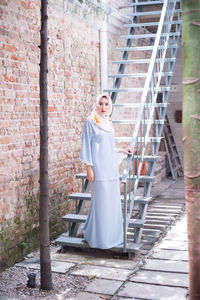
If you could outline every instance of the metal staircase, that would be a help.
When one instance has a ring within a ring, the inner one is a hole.
[[[126,143],[134,148],[134,156],[125,158],[125,165],[123,173],[119,178],[123,187],[123,194],[122,201],[124,224],[124,239],[123,244],[113,249],[129,253],[139,250],[141,246],[141,238],[148,204],[151,199],[150,195],[152,184],[154,177],[154,171],[160,142],[162,138],[168,100],[173,73],[180,34],[181,22],[181,14],[180,1],[172,0],[164,0],[162,1],[136,1],[130,4],[130,9],[133,11],[127,15],[129,22],[123,26],[128,29],[128,35],[121,36],[121,40],[125,40],[125,47],[116,49],[122,52],[122,59],[113,63],[117,65],[117,74],[112,74],[108,77],[113,79],[113,88],[104,91],[110,94],[113,104],[114,113],[123,109],[128,109],[129,115],[137,110],[137,118],[124,119],[122,120],[117,119],[112,121],[118,126],[134,126],[132,135],[128,136],[127,131],[121,136],[116,137],[116,144]],[[77,237],[78,228],[80,224],[85,222],[87,216],[83,214],[86,201],[91,199],[88,189],[89,185],[85,174],[79,174],[75,177],[82,180],[82,192],[69,195],[69,199],[74,200],[76,208],[75,214],[68,214],[62,218],[69,223],[69,234],[62,234],[55,242],[63,246],[88,247],[88,244],[81,238]],[[129,59],[129,56],[137,51],[143,54],[146,50],[151,51],[151,58]],[[138,87],[128,86],[129,79],[140,78],[145,79],[144,87]],[[148,66],[148,72],[124,72],[128,70],[138,64]],[[151,45],[139,46],[132,46],[134,39],[138,41],[147,40]],[[139,103],[133,100],[136,94],[141,92],[141,99]],[[146,174],[141,174],[142,167],[144,163],[148,165]],[[158,93],[162,93],[162,103],[157,103]],[[137,27],[144,28],[144,33],[137,34]],[[129,103],[123,100],[129,97]]]
[[[163,132],[164,142],[167,155],[170,169],[172,176],[173,180],[176,180],[178,176],[183,176],[183,169],[181,161],[179,155],[174,138],[172,132],[167,115],[166,113],[165,120],[165,124]]]

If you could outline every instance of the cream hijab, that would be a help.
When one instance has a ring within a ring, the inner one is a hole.
[[[96,100],[96,105],[94,109],[91,114],[90,114],[88,118],[92,120],[96,125],[106,131],[108,131],[114,133],[114,129],[112,121],[110,117],[110,115],[112,111],[112,101],[108,94],[106,93],[102,93],[104,94],[99,95]],[[108,115],[102,116],[97,112],[97,106],[99,105],[99,101],[103,98],[101,97],[105,97],[108,100],[110,105],[110,109],[108,113]]]

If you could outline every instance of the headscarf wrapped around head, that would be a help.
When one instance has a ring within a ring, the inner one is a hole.
[[[114,133],[114,129],[110,115],[112,111],[112,101],[108,94],[106,93],[102,93],[104,94],[99,95],[96,100],[96,105],[92,112],[89,116],[88,118],[92,120],[97,126],[107,131]],[[107,115],[102,116],[98,113],[97,108],[98,104],[99,106],[99,101],[103,98],[105,98],[109,101],[110,107],[110,109]]]

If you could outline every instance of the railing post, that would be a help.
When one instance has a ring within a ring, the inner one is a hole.
[[[124,229],[123,232],[123,250],[124,254],[126,252],[127,244],[127,182],[123,182],[124,186],[124,219],[123,217],[124,221],[123,228]]]

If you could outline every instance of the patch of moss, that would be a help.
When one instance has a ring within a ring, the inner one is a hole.
[[[20,217],[18,216],[17,215],[14,219],[14,223],[19,226],[21,223]]]
[[[26,209],[26,213],[22,215],[15,216],[15,218],[7,220],[2,224],[0,235],[0,270],[2,270],[13,265],[15,263],[22,260],[26,255],[35,249],[39,248],[39,229],[38,225],[39,213],[39,199],[38,195],[25,194],[24,197],[24,204]],[[72,211],[71,200],[68,199],[68,195],[59,190],[53,192],[50,196],[50,209],[49,213],[50,219],[49,223],[50,233],[50,239],[55,238],[62,232],[66,231],[67,224],[62,222],[62,215],[68,211]]]

